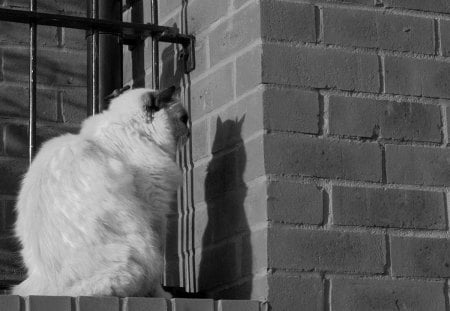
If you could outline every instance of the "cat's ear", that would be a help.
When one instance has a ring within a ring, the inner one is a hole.
[[[242,128],[243,124],[245,120],[246,115],[244,114],[240,120],[236,122],[237,126],[237,129],[239,129],[239,132]]]
[[[216,133],[219,133],[223,126],[223,123],[221,117],[217,117],[216,126]]]
[[[176,87],[175,86],[171,86],[171,87],[158,91],[155,93],[155,97],[157,101],[157,102],[164,103],[171,101],[176,89]]]

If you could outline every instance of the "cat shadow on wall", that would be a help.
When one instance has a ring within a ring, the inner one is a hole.
[[[250,230],[246,215],[244,202],[247,195],[247,188],[243,176],[245,171],[247,156],[241,133],[245,116],[240,120],[227,120],[223,121],[218,117],[216,123],[215,135],[212,147],[213,156],[208,165],[204,184],[207,219],[207,223],[203,235],[201,247],[201,257],[198,274],[198,291],[207,292],[214,298],[220,298],[249,299],[251,294],[251,282],[244,282],[229,290],[213,291],[218,287],[236,282],[244,277],[252,275],[252,252],[249,234]]]

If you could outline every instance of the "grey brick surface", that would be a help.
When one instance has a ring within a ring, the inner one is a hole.
[[[28,166],[28,161],[24,159],[5,157],[0,157],[0,194],[15,195],[17,194],[22,177],[25,173]]]
[[[229,19],[225,21],[212,31],[209,35],[210,55],[211,65],[214,65],[225,58],[232,55],[237,51],[247,46],[261,36],[260,23],[260,9],[259,5],[255,3],[248,6],[234,15]]]
[[[11,311],[21,311],[20,302],[20,298],[19,296],[7,295],[0,295],[0,310]]]
[[[372,188],[360,188],[336,186],[332,189],[333,215],[333,223],[339,225],[344,225],[374,227],[372,226],[418,229],[435,229],[446,230],[446,201],[445,194],[441,192],[415,191],[411,190]]]
[[[238,258],[238,246],[234,241],[203,250],[197,248],[195,255],[195,261],[196,265],[195,270],[196,275],[195,277],[197,281],[199,291],[205,291],[205,290],[236,281],[240,276],[240,258]],[[209,303],[207,303],[208,309],[209,307]]]
[[[262,83],[262,71],[261,62],[262,48],[258,46],[241,56],[238,57],[236,61],[236,95],[239,96],[252,89]]]
[[[386,159],[387,183],[391,183],[421,185],[446,186],[450,184],[450,167],[447,162],[450,156],[450,150],[439,148],[415,146],[386,145]]]
[[[230,0],[213,0],[205,1],[197,0],[188,2],[188,17],[189,33],[197,34],[203,29],[207,27],[219,19],[227,14],[230,4]],[[178,1],[178,4],[181,5],[181,2]]]
[[[396,276],[411,276],[418,277],[441,278],[446,278],[450,276],[450,240],[443,238],[426,238],[404,237],[392,236],[391,241],[392,273]]]
[[[193,310],[198,311],[214,311],[214,301],[210,299],[187,299],[175,298],[177,299],[172,299],[172,305],[173,311],[189,311]]]
[[[25,303],[27,310],[32,311],[71,311],[72,306],[72,302],[71,297],[57,296],[29,296],[25,298]]]
[[[340,277],[333,277],[331,280],[331,309],[337,311],[356,311],[365,310],[369,311],[382,310],[423,310],[436,311],[445,310],[444,282],[438,282],[407,280],[389,280],[367,279],[348,279]]]
[[[260,309],[260,304],[258,301],[242,300],[221,300],[217,301],[217,311],[259,311]]]
[[[25,86],[0,86],[0,112],[3,116],[10,117],[28,117],[28,88]],[[57,112],[56,91],[37,88],[37,102],[39,106],[37,113],[38,120],[47,121],[57,121],[58,119]]]
[[[303,4],[279,1],[268,1],[266,0],[261,2],[261,34],[263,39],[269,39],[293,41],[312,42],[316,42],[316,33],[315,6],[308,4]]]
[[[426,1],[418,0],[384,0],[384,4],[386,7],[390,7],[403,8],[422,11],[427,11],[445,13],[450,13],[450,3],[445,0],[430,0]]]
[[[334,44],[346,46],[359,47],[378,48],[395,51],[412,52],[430,54],[434,54],[435,50],[433,19],[410,16],[386,14],[384,12],[363,10],[353,10],[345,7],[339,8],[324,8],[323,12],[324,28],[324,42],[328,44]]]
[[[381,151],[376,143],[369,143],[349,142],[314,138],[297,135],[283,134],[271,134],[264,137],[264,148],[267,173],[286,174],[299,174],[309,176],[331,178],[338,178],[354,180],[372,181],[376,182],[381,180]]]
[[[96,297],[80,296],[76,298],[76,311],[119,311],[120,307],[119,302],[119,298],[115,297]]]
[[[299,275],[286,273],[276,273],[269,276],[268,282],[269,286],[269,303],[272,310],[290,310],[295,306],[298,310],[321,311],[324,309],[324,303],[323,299],[324,295],[324,288],[323,283],[320,277],[303,277]]]
[[[386,252],[385,247],[385,240],[384,236],[380,234],[362,233],[347,233],[336,231],[310,230],[284,227],[269,228],[268,242],[269,248],[269,268],[292,269],[306,271],[325,271],[359,273],[382,273],[384,269]]]
[[[192,87],[191,102],[191,119],[195,120],[214,109],[216,109],[232,100],[234,98],[233,89],[232,66],[227,64],[207,76],[199,81],[194,83]]]
[[[264,91],[263,103],[264,101],[264,128],[272,130],[318,134],[319,130],[320,107],[319,106],[319,95],[317,92],[286,88],[269,88]]]
[[[323,196],[323,192],[317,185],[311,184],[304,184],[283,180],[278,181],[270,181],[267,188],[268,212],[269,220],[291,223],[304,224],[322,224],[324,215],[323,214],[324,207]]]
[[[385,56],[385,75],[386,93],[442,98],[450,98],[450,90],[448,82],[450,78],[450,63],[439,60],[432,60],[392,56]]]
[[[307,47],[294,47],[282,44],[270,43],[263,44],[263,55],[262,59],[263,69],[263,83],[285,84],[296,86],[307,86],[317,88],[335,88],[352,91],[378,92],[380,88],[379,67],[377,55],[372,55],[358,54],[346,51],[334,49],[327,49]]]
[[[331,96],[329,100],[329,128],[330,134],[366,137],[378,137],[405,140],[437,142],[441,142],[442,138],[441,128],[442,128],[441,114],[439,106],[416,103],[406,103],[349,97]]]
[[[168,300],[161,298],[154,298],[132,297],[127,297],[122,300],[122,307],[121,311],[168,311]]]
[[[444,20],[439,20],[439,24],[441,45],[441,49],[442,55],[447,57],[450,56],[450,21]]]

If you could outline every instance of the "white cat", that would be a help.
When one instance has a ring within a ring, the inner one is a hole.
[[[188,133],[186,112],[179,102],[172,100],[173,87],[161,92],[145,89],[137,89],[129,91],[112,100],[109,109],[84,121],[79,135],[69,134],[52,139],[45,143],[33,161],[23,181],[17,204],[17,219],[15,231],[22,245],[21,253],[28,272],[26,280],[13,288],[13,293],[19,295],[66,295],[70,296],[93,295],[138,296],[171,297],[160,286],[163,260],[161,250],[162,226],[181,179],[181,173],[175,161],[177,145]]]

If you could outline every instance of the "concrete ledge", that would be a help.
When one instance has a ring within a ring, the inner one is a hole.
[[[221,300],[215,301],[211,299],[188,299],[176,298],[168,300],[160,298],[128,297],[127,298],[107,297],[95,297],[33,296],[23,297],[12,295],[0,295],[0,311],[87,311],[97,311],[101,310],[110,311],[187,311],[191,310],[202,311],[235,311],[239,310],[256,311],[260,311],[260,303],[257,301],[243,300]]]

